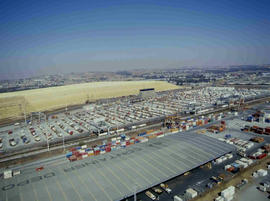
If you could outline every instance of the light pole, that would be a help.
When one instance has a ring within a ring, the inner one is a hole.
[[[49,146],[48,133],[46,131],[47,144],[47,149],[49,152]],[[45,113],[45,124],[47,124],[47,117]]]
[[[47,144],[47,149],[49,152],[49,146],[48,133],[46,131]]]
[[[62,134],[63,144],[63,152],[65,152],[64,137],[64,134]]]
[[[134,201],[137,201],[136,194],[137,187],[135,183],[134,190]]]

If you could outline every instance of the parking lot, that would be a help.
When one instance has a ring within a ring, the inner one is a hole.
[[[45,116],[27,119],[27,126],[23,123],[13,125],[0,128],[0,135],[2,142],[1,152],[10,152],[30,148],[34,146],[46,146],[46,144],[50,144],[84,136],[100,136],[111,135],[125,131],[126,129],[130,130],[144,127],[149,123],[175,113],[190,114],[195,113],[199,114],[205,112],[210,111],[215,107],[227,107],[242,98],[248,100],[253,98],[262,96],[269,93],[267,90],[249,90],[243,89],[239,90],[229,87],[207,87],[207,88],[185,91],[161,92],[154,97],[143,100],[135,101],[138,99],[126,98],[122,98],[111,101],[88,104],[82,108],[46,117]]]

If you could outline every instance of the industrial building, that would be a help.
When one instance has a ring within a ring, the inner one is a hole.
[[[154,98],[156,95],[155,89],[153,88],[148,88],[146,89],[140,89],[139,97],[140,96],[142,98],[152,98],[150,97]]]
[[[98,201],[119,200],[132,195],[134,191],[139,192],[161,183],[177,176],[235,150],[234,146],[225,143],[213,138],[202,135],[198,135],[190,133],[184,134],[177,133],[160,138],[153,139],[147,142],[138,144],[112,152],[92,157],[71,163],[57,164],[50,166],[45,166],[43,171],[28,170],[22,170],[21,174],[5,180],[1,182],[0,191],[0,198],[3,200],[15,201],[20,200],[25,200],[29,201],[36,200],[43,201],[47,200],[62,201],[77,200],[86,201],[91,200]]]

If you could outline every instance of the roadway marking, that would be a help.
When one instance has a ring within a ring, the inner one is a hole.
[[[103,171],[100,171],[97,167],[97,171],[112,185],[110,186],[113,186],[116,191],[118,191],[121,196],[123,196],[121,195],[125,193],[123,193],[118,189],[120,188],[116,188],[116,186],[101,172]]]
[[[81,201],[83,201],[80,194],[76,189],[74,185],[68,176],[65,171],[63,171],[58,167],[59,170],[63,172],[69,182],[72,186],[73,189],[78,196]]]
[[[86,172],[89,176],[97,185],[104,193],[106,196],[110,201],[113,201],[104,189],[97,181],[92,175],[91,177],[91,173],[90,175],[89,171],[86,171]]]
[[[19,185],[19,197],[21,201],[25,201],[24,200],[21,193],[21,187]],[[16,183],[18,183],[18,177],[16,177]]]
[[[39,201],[37,193],[35,188],[32,182],[31,183],[31,184],[35,197],[37,201]]]
[[[58,180],[55,178],[53,179],[55,180],[57,185],[61,192],[65,200],[68,201],[66,193],[64,192],[62,187]],[[48,167],[48,169],[52,171],[53,173],[53,170],[52,169]]]
[[[94,197],[94,201],[95,199],[97,201],[97,200],[90,190],[88,189],[86,184],[85,183],[81,178],[79,174],[78,175],[77,170],[73,171],[73,172],[77,177],[83,185],[84,186],[85,186],[89,194],[93,199]]]
[[[50,200],[51,201],[53,201],[52,197],[48,189],[48,187],[45,181],[43,180],[42,180],[45,185],[45,188],[48,194],[48,196]],[[38,175],[41,176],[39,171]]]
[[[6,191],[5,193],[6,197],[5,195],[6,199],[4,200],[8,201],[8,192]]]

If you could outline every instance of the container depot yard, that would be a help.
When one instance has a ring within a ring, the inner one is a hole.
[[[224,109],[239,105],[240,101],[249,100],[256,98],[265,97],[270,94],[268,90],[249,90],[243,89],[237,90],[230,87],[208,87],[206,88],[182,91],[182,90],[168,91],[157,93],[156,96],[143,99],[140,96],[131,98],[125,97],[115,100],[104,100],[100,102],[85,105],[78,109],[47,116],[47,117],[42,114],[37,114],[33,117],[27,117],[26,122],[16,123],[13,125],[0,128],[0,136],[2,140],[2,146],[0,150],[3,154],[35,147],[45,147],[50,144],[61,143],[68,140],[89,136],[95,138],[105,136],[109,136],[144,127],[153,123],[162,122],[166,117],[177,113],[184,117],[193,114],[202,114],[213,111],[216,109],[224,108]],[[191,118],[187,125],[184,121],[180,129],[187,130],[197,124]]]
[[[44,117],[27,118],[27,122],[2,127],[0,136],[2,140],[2,162],[9,161],[6,155],[34,148],[43,147],[44,151],[49,151],[50,144],[59,143],[58,147],[62,153],[50,158],[32,161],[28,164],[15,164],[1,170],[1,199],[6,200],[134,200],[132,193],[136,192],[138,200],[147,201],[157,199],[164,201],[181,199],[185,201],[193,199],[212,200],[223,200],[223,197],[213,192],[225,190],[224,183],[235,178],[268,159],[270,136],[267,128],[270,124],[266,101],[269,94],[269,90],[251,89],[235,89],[231,87],[207,87],[198,89],[166,91],[154,94],[149,97],[145,97],[141,94],[133,97],[124,97],[114,100],[103,100],[99,102],[87,104],[74,110],[69,110]],[[227,198],[236,198],[241,189],[237,189],[223,195]],[[86,136],[89,141],[84,140],[79,144],[64,144],[64,142],[82,139]],[[250,101],[262,100],[257,105],[246,107]],[[246,130],[246,126],[252,127],[256,125],[256,129]],[[205,192],[210,192],[206,199],[203,198]],[[259,132],[262,127],[264,132]],[[150,127],[156,124],[156,128]]]

